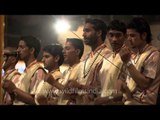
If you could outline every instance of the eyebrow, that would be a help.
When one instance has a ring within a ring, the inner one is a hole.
[[[110,34],[124,34],[121,32],[107,32]]]

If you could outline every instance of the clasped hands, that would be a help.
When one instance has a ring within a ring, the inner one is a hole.
[[[10,94],[12,94],[16,88],[15,84],[11,81],[6,79],[4,80],[3,80],[2,84],[2,88],[8,92]]]

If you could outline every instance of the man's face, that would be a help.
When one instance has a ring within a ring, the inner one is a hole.
[[[84,43],[87,45],[91,46],[95,44],[96,42],[97,44],[98,35],[97,37],[97,32],[95,30],[93,25],[89,23],[86,23],[84,26],[83,31]]]
[[[44,63],[44,68],[50,71],[54,68],[56,61],[55,62],[55,57],[49,53],[44,51],[43,54],[42,62]]]
[[[28,58],[30,54],[30,50],[29,52],[30,49],[29,48],[23,40],[20,40],[19,43],[17,51],[19,52],[20,58],[22,60],[28,59]]]
[[[7,69],[9,67],[13,64],[17,64],[15,63],[16,61],[16,56],[12,54],[12,52],[6,49],[4,49],[3,54],[3,58],[4,62],[3,65],[3,69]]]
[[[75,48],[71,42],[67,42],[66,41],[65,46],[63,50],[64,60],[66,63],[70,63],[77,57],[77,53]]]
[[[141,36],[140,33],[139,33],[134,29],[127,29],[127,39],[130,44],[130,45],[132,48],[136,48],[140,46],[142,44],[143,44],[144,41]]]
[[[123,32],[115,30],[109,30],[107,34],[107,37],[112,47],[113,51],[117,51],[118,50],[122,47],[124,42],[126,38],[125,39],[125,34]]]

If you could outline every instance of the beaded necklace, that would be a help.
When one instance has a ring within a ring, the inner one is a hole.
[[[86,63],[89,57],[89,55],[85,62],[84,65],[83,74],[83,78],[85,78],[89,73],[93,65],[102,51],[104,49],[101,49],[100,52],[99,51],[96,57],[95,57],[88,70],[89,71],[84,70],[86,69]]]

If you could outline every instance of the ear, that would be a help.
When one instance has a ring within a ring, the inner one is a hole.
[[[80,49],[76,49],[76,54],[78,57],[80,53]]]
[[[128,42],[127,41],[127,34],[124,34],[124,43]]]
[[[35,50],[36,49],[32,47],[31,49],[30,47],[30,53],[34,55]]]
[[[97,30],[97,35],[99,38],[102,34],[102,31],[100,30],[98,32]]]
[[[145,32],[143,32],[142,35],[141,35],[143,40],[145,40],[147,37],[147,33]]]
[[[127,40],[127,34],[124,34],[124,39]]]
[[[55,62],[59,63],[57,62],[60,60],[60,56],[58,54],[55,58]]]

